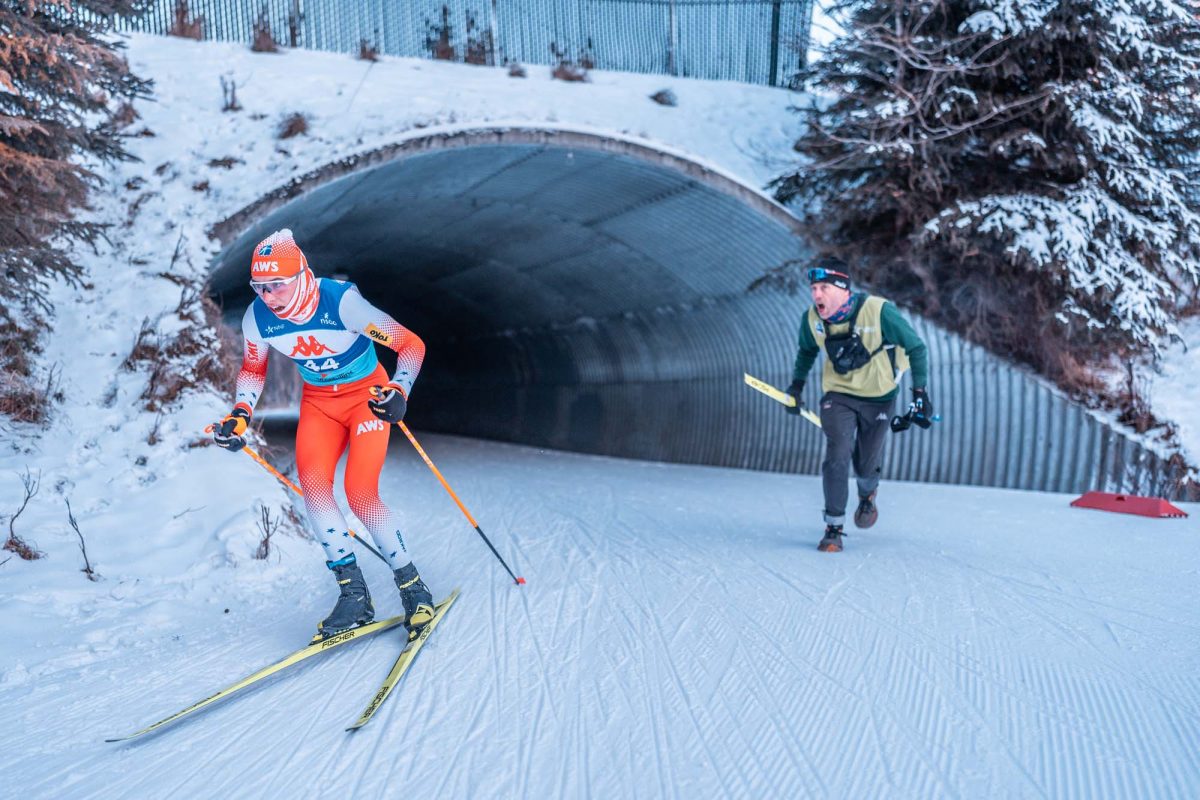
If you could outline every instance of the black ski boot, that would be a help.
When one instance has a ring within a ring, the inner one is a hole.
[[[840,552],[843,550],[842,543],[842,537],[845,536],[842,525],[827,524],[824,535],[824,537],[818,545],[818,550],[824,552]]]
[[[318,641],[344,631],[370,623],[374,617],[374,610],[365,580],[353,554],[338,562],[326,562],[327,566],[332,570],[339,585],[340,595],[334,608],[328,617],[318,624],[318,633],[314,640]]]
[[[407,622],[410,640],[415,638],[432,619],[435,613],[435,608],[432,595],[418,573],[414,564],[410,563],[394,571],[395,582],[399,590]]]
[[[855,512],[853,517],[856,527],[863,529],[869,528],[875,524],[878,516],[878,510],[874,502],[876,492],[872,492],[870,495],[860,498],[859,504]]]

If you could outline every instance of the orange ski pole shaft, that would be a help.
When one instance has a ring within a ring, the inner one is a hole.
[[[286,486],[302,497],[303,493],[300,487],[275,468],[260,455],[247,445],[242,448],[244,452]],[[367,549],[386,564],[388,560],[351,529],[347,531],[349,535],[357,540]],[[215,425],[210,425],[205,430],[206,434],[214,431]]]
[[[525,584],[525,579],[515,575],[501,556],[436,466],[431,460],[403,421],[399,421],[398,425],[425,463],[430,469],[467,519],[516,584],[521,585]]]

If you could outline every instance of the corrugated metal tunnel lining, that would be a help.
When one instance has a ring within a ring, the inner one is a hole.
[[[808,252],[790,213],[729,176],[644,144],[574,131],[503,129],[430,134],[328,166],[293,182],[218,225],[214,232],[224,244],[210,284],[233,323],[252,297],[245,283],[252,246],[272,230],[291,226],[318,275],[346,275],[367,297],[423,337],[430,349],[409,412],[417,428],[610,455],[812,473],[819,469],[822,446],[819,432],[741,385],[743,370],[786,386],[799,320],[808,300],[771,292],[747,293],[746,286],[764,271]],[[934,396],[948,423],[931,431],[891,437],[885,472],[888,477],[1070,491],[1107,486],[1121,491],[1160,485],[1165,476],[1155,457],[1096,422],[1047,386],[955,337],[917,321],[932,350]],[[280,386],[297,386],[287,364],[274,372],[263,405],[293,405]],[[815,374],[809,400],[817,399]]]

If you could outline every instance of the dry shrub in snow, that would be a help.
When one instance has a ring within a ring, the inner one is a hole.
[[[167,33],[172,36],[197,40],[203,40],[203,28],[204,18],[202,14],[192,17],[187,0],[176,0],[173,12],[173,22]]]
[[[464,63],[479,65],[495,65],[495,51],[492,33],[491,29],[481,29],[477,24],[473,13],[468,10],[466,20],[466,40],[464,59]]]
[[[282,523],[282,518],[272,516],[270,507],[264,504],[260,504],[260,518],[258,525],[262,536],[253,558],[260,560],[266,559],[270,553],[270,544],[272,536],[278,531]]]
[[[3,547],[4,550],[16,553],[21,558],[25,560],[35,560],[45,555],[26,542],[15,532],[15,524],[17,520],[27,507],[30,500],[37,494],[40,487],[40,472],[35,475],[27,468],[25,472],[21,477],[24,491],[24,497],[18,509],[9,516],[8,525],[9,535]]]
[[[289,115],[280,123],[277,132],[277,138],[282,139],[287,139],[308,132],[308,122],[307,118],[304,114],[297,112]]]
[[[31,356],[39,350],[33,343],[31,335],[21,330],[12,322],[0,323],[0,361],[6,368],[0,370],[0,414],[19,422],[41,424],[47,421],[48,404],[56,393],[57,371],[52,369],[45,381],[38,379],[33,373]]]
[[[434,60],[456,61],[456,52],[451,42],[453,28],[449,20],[449,6],[443,5],[441,9],[441,23],[433,23],[427,17],[426,22],[427,31],[425,41],[425,46],[427,51]]]
[[[588,71],[594,67],[594,60],[590,54],[591,42],[589,38],[588,46],[581,54],[578,59],[572,60],[566,54],[565,49],[560,49],[555,43],[551,43],[550,48],[552,53],[557,60],[557,64],[552,69],[552,77],[556,79],[571,82],[585,82],[589,80]]]
[[[379,58],[378,49],[370,44],[366,39],[361,39],[357,59],[372,62],[377,62]]]
[[[552,69],[552,77],[556,79],[568,82],[588,82],[588,76],[587,70],[575,64],[568,62],[564,62],[559,64]]]
[[[121,366],[130,371],[142,366],[150,368],[147,384],[141,396],[147,410],[158,411],[168,407],[188,391],[206,388],[224,389],[237,370],[240,353],[235,353],[231,347],[224,346],[219,332],[222,326],[220,311],[211,300],[192,287],[185,287],[174,313],[184,323],[173,336],[163,336],[149,320],[143,322],[130,353]]]
[[[231,76],[221,76],[220,81],[222,89],[223,101],[222,112],[234,112],[243,109],[237,99],[236,92],[237,87],[235,82]]]
[[[663,89],[650,96],[653,101],[661,105],[672,107],[677,106],[677,98],[673,91],[669,89]]]
[[[278,52],[278,46],[274,38],[265,7],[253,25],[251,51],[273,53]]]

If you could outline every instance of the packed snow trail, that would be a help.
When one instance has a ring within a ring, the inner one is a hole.
[[[401,640],[384,634],[295,668],[283,677],[133,744],[101,742],[165,716],[305,642],[335,596],[317,544],[292,541],[280,569],[260,576],[242,567],[179,581],[174,600],[141,604],[137,586],[94,585],[122,602],[74,616],[53,602],[42,623],[66,628],[49,637],[21,636],[0,679],[0,744],[6,756],[5,792],[34,798],[483,797],[1191,797],[1200,794],[1200,617],[1200,558],[1193,505],[1189,520],[1156,520],[1071,509],[1068,496],[883,482],[880,523],[867,532],[850,529],[844,554],[820,554],[820,486],[818,478],[607,459],[417,433],[431,456],[527,585],[516,588],[403,438],[396,436],[384,475],[383,496],[397,500],[418,565],[435,595],[464,589],[455,609],[371,725],[352,736],[345,732],[400,650]],[[380,617],[399,606],[384,565],[362,558]]]

